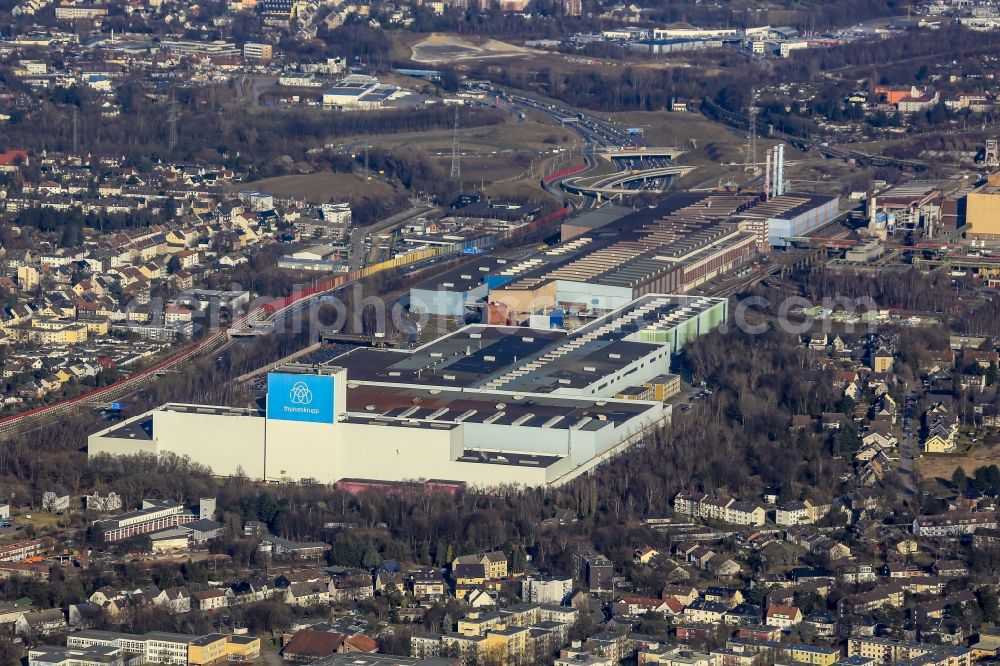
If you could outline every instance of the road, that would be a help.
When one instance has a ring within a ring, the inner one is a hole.
[[[904,490],[916,502],[918,493],[916,474],[916,460],[919,454],[918,448],[917,435],[913,428],[914,422],[913,416],[916,408],[916,398],[914,393],[909,390],[908,384],[904,382],[904,391],[908,391],[905,396],[902,421],[903,429],[903,436],[899,446],[900,452],[900,458],[899,473],[904,485]]]
[[[177,352],[166,360],[148,369],[136,373],[128,378],[77,397],[0,419],[0,439],[40,428],[78,408],[109,403],[135,392],[167,371],[174,370],[193,358],[211,353],[218,353],[233,343],[228,332],[253,327],[254,322],[272,322],[281,317],[292,315],[307,307],[314,299],[322,297],[324,291],[300,299],[266,312],[260,307],[235,319],[227,329],[220,329],[211,333],[201,341]],[[427,206],[414,208],[382,221],[376,225],[384,229],[433,208]],[[350,282],[349,278],[339,288]]]
[[[259,76],[245,75],[236,82],[236,91],[240,98],[244,106],[253,109],[260,107],[259,99],[262,93],[271,88],[277,85],[278,78],[271,76]]]
[[[411,219],[425,214],[435,209],[432,205],[423,205],[414,207],[368,226],[355,228],[351,233],[349,243],[350,247],[349,264],[349,270],[363,268],[367,252],[365,241],[373,235],[382,231],[399,226]]]
[[[606,146],[639,147],[646,144],[639,136],[630,134],[625,129],[614,123],[603,120],[596,116],[565,106],[545,103],[529,97],[513,94],[498,88],[491,88],[489,91],[521,108],[533,110],[577,133],[584,142],[582,154],[588,168],[573,177],[592,170],[598,166],[594,153],[595,147]],[[576,207],[576,203],[560,190],[558,181],[553,181],[542,186],[550,193],[563,199],[565,203]],[[588,196],[584,198],[583,208],[593,207],[597,198]]]

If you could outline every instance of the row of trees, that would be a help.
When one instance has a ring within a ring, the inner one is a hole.
[[[385,558],[442,564],[455,555],[500,547],[511,553],[531,553],[537,566],[568,572],[572,548],[586,543],[625,560],[635,544],[660,540],[637,522],[643,515],[664,513],[678,490],[724,491],[751,499],[765,486],[780,486],[788,496],[831,496],[846,465],[840,457],[857,445],[850,429],[835,435],[803,434],[788,442],[788,425],[791,414],[816,414],[836,408],[840,395],[784,333],[772,331],[756,337],[740,332],[710,334],[693,343],[684,354],[685,365],[698,377],[719,388],[710,403],[697,406],[635,448],[566,487],[554,490],[503,488],[492,494],[462,493],[456,498],[417,491],[353,495],[324,486],[279,486],[263,490],[245,477],[216,482],[206,468],[186,460],[167,457],[98,458],[85,465],[78,447],[91,427],[88,419],[70,419],[45,431],[12,438],[0,452],[0,472],[21,495],[57,486],[73,493],[89,488],[114,489],[130,506],[148,495],[181,500],[216,495],[231,531],[230,555],[249,562],[254,559],[252,545],[240,544],[239,528],[246,519],[264,520],[275,534],[302,540],[322,539],[339,545],[331,557],[335,564],[370,565]],[[296,348],[290,337],[262,336],[245,352],[231,352],[223,364],[211,359],[186,372],[166,376],[128,407],[137,411],[170,400],[244,405],[247,398],[226,380]],[[579,519],[554,531],[545,528],[544,520],[566,513]],[[333,535],[330,523],[354,526],[347,534]]]
[[[755,338],[742,333],[712,334],[694,343],[685,354],[687,366],[719,389],[710,405],[695,407],[689,415],[679,415],[674,425],[602,467],[593,475],[556,490],[501,488],[495,494],[462,493],[456,498],[416,490],[355,495],[323,486],[283,486],[260,492],[249,480],[229,479],[218,492],[221,507],[243,519],[263,519],[274,532],[298,539],[321,538],[333,544],[331,563],[371,567],[384,559],[411,560],[426,564],[445,564],[456,555],[500,546],[509,553],[530,552],[537,566],[568,572],[571,552],[576,545],[593,544],[610,555],[625,558],[636,543],[657,541],[637,520],[644,515],[663,513],[678,490],[725,491],[751,499],[766,485],[780,486],[790,495],[828,497],[837,489],[838,478],[847,468],[839,456],[850,450],[851,431],[829,436],[804,433],[790,443],[786,439],[792,413],[818,414],[835,408],[839,399],[828,377],[808,382],[801,377],[810,366],[805,353],[795,347],[784,333],[771,332]],[[542,521],[564,512],[579,519],[551,532]],[[334,536],[325,525],[332,523],[351,526]]]
[[[912,28],[906,35],[894,39],[861,41],[825,49],[812,49],[796,52],[793,57],[776,64],[774,74],[777,80],[791,81],[814,80],[824,71],[853,68],[864,76],[897,63],[904,63],[918,73],[922,64],[934,65],[946,61],[957,60],[991,50],[995,44],[989,32],[974,31],[957,24],[946,24],[933,33],[933,38],[929,38],[930,32],[925,29]]]
[[[917,311],[947,313],[954,307],[957,299],[948,274],[940,271],[927,273],[914,269],[884,272],[877,275],[848,271],[833,271],[820,268],[811,271],[802,278],[803,293],[806,298],[817,302],[824,298],[869,299],[882,308],[898,308]]]

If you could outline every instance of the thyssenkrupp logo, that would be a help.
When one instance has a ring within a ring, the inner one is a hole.
[[[312,402],[313,398],[312,392],[304,381],[297,382],[291,387],[289,395],[289,402],[293,404],[308,405]]]

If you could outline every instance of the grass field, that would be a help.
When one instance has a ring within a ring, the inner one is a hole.
[[[70,519],[68,513],[61,516],[41,511],[21,508],[12,512],[12,517],[16,525],[29,525],[34,529],[36,534],[44,534],[56,529],[64,528],[70,524]],[[0,540],[5,541],[20,540],[24,537],[24,532],[11,529]],[[78,503],[73,509],[79,509]]]
[[[579,135],[544,118],[527,117],[523,122],[511,116],[508,122],[498,125],[459,129],[462,179],[466,184],[485,185],[490,193],[499,196],[525,195],[529,190],[528,183],[535,189],[531,198],[542,198],[534,178],[525,177],[530,171],[538,172],[547,161],[570,161],[567,151],[579,149]],[[324,172],[281,176],[248,183],[241,183],[238,189],[258,189],[275,195],[301,197],[312,203],[322,203],[332,199],[349,200],[393,195],[394,188],[383,181],[374,180],[367,183],[354,174]],[[453,130],[442,130],[407,133],[368,138],[373,146],[390,149],[408,149],[437,164],[444,173],[450,172]],[[516,182],[509,181],[525,175],[524,180]]]
[[[743,168],[748,140],[745,132],[714,121],[694,112],[665,112],[640,112],[612,114],[613,119],[625,126],[643,128],[645,141],[650,145],[680,147],[687,151],[677,162],[683,165],[693,165],[699,167],[676,183],[680,188],[712,187],[721,182],[731,181],[739,185],[745,185],[756,176]],[[815,152],[805,153],[785,144],[786,176],[792,183],[792,188],[821,193],[834,193],[839,187],[839,183],[858,173],[860,168],[835,160],[825,160]],[[766,151],[780,142],[759,136],[757,140],[757,161],[762,174]]]
[[[918,459],[917,468],[924,479],[929,480],[937,478],[949,480],[956,468],[960,466],[971,476],[976,468],[993,464],[1000,464],[1000,445],[988,446],[978,444],[965,455],[925,455]]]
[[[524,122],[513,120],[498,126],[473,127],[459,130],[462,178],[467,183],[504,185],[503,181],[525,174],[531,169],[539,169],[543,161],[559,157],[552,151],[576,149],[580,144],[578,135],[568,129],[529,116]],[[421,151],[437,163],[446,171],[450,171],[453,132],[447,129],[425,132],[386,136],[375,140],[376,145],[392,148],[407,148]]]
[[[238,189],[255,189],[280,196],[301,197],[311,203],[324,203],[332,199],[348,200],[365,196],[389,196],[394,192],[393,188],[384,182],[374,180],[367,183],[361,178],[352,174],[322,172],[320,173],[279,176],[249,183],[242,183]]]
[[[579,145],[579,138],[574,132],[551,123],[541,122],[529,117],[525,122],[518,122],[511,120],[503,124],[459,129],[459,137],[463,152],[472,151],[487,154],[493,151],[509,150],[514,151],[526,151],[534,153],[546,152],[558,147],[566,148]],[[446,151],[450,153],[453,135],[453,130],[436,130],[416,133],[405,133],[372,138],[374,144],[382,146],[414,147],[430,151]]]

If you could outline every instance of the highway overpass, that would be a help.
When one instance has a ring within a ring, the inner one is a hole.
[[[664,188],[648,189],[635,189],[627,186],[633,183],[643,183],[647,181],[683,176],[697,167],[691,166],[670,166],[659,168],[618,173],[607,175],[572,178],[562,181],[561,186],[564,190],[573,194],[595,196],[599,201],[604,197],[612,197],[624,194],[636,194],[644,191],[656,193],[662,193]]]

